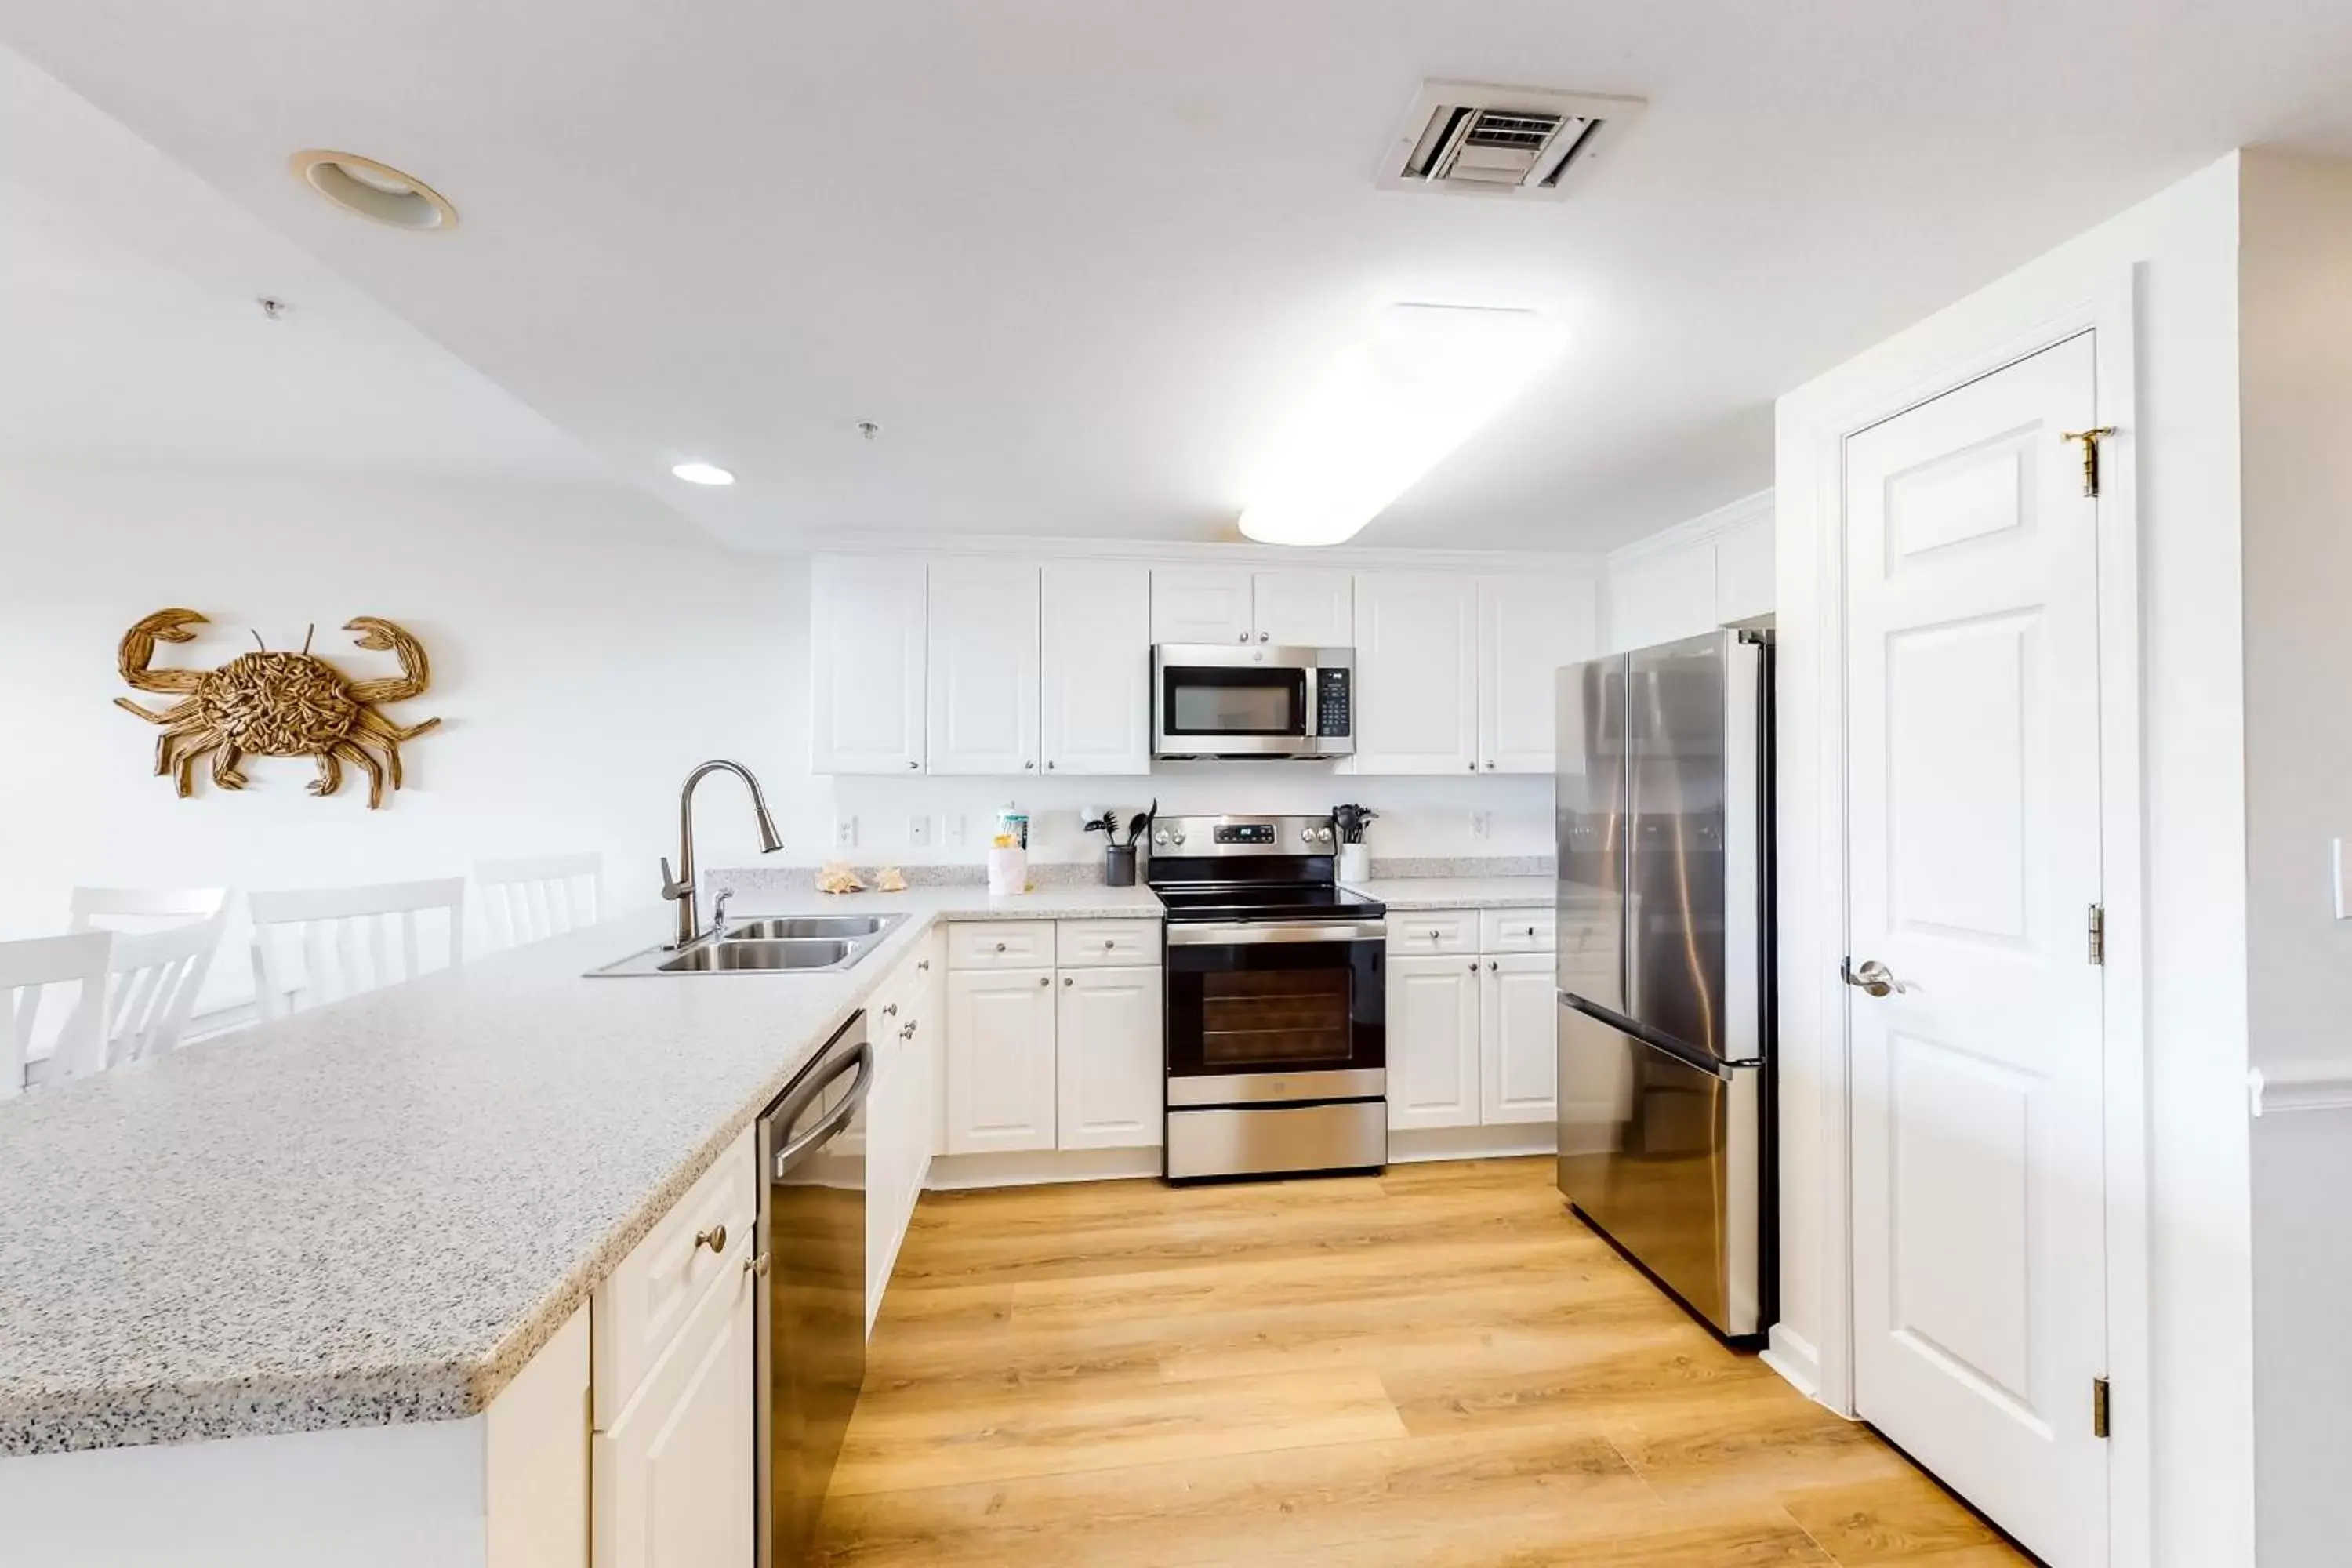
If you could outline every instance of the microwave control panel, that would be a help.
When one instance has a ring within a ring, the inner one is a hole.
[[[1317,676],[1318,735],[1323,737],[1346,737],[1351,734],[1351,709],[1350,671],[1345,668],[1318,669]]]

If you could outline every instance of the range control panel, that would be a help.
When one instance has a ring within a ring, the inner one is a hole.
[[[1213,842],[1223,845],[1271,845],[1277,841],[1276,828],[1271,821],[1234,824],[1220,824],[1213,828]]]
[[[1344,737],[1351,734],[1351,709],[1350,669],[1327,668],[1317,670],[1318,735],[1321,737]]]

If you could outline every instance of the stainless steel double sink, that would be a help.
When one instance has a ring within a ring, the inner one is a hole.
[[[748,920],[724,926],[684,948],[655,947],[590,972],[591,977],[738,973],[832,973],[851,969],[908,918],[904,913],[885,915],[795,916]]]

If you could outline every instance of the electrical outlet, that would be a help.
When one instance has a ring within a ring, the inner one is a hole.
[[[916,815],[909,819],[908,830],[908,844],[911,847],[926,847],[931,843],[931,823],[928,815]]]
[[[1471,828],[1472,837],[1476,840],[1485,840],[1489,837],[1491,827],[1491,812],[1480,810],[1471,813]]]
[[[854,847],[857,842],[857,819],[853,816],[840,817],[836,822],[834,843],[839,847]]]

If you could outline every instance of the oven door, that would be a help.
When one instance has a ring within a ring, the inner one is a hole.
[[[1154,649],[1154,750],[1160,757],[1306,757],[1346,755],[1352,751],[1346,672],[1322,668],[1323,649],[1294,647],[1163,645]]]
[[[1385,1089],[1385,931],[1381,921],[1171,923],[1167,927],[1165,1040],[1168,1106],[1173,1109],[1381,1098]]]

